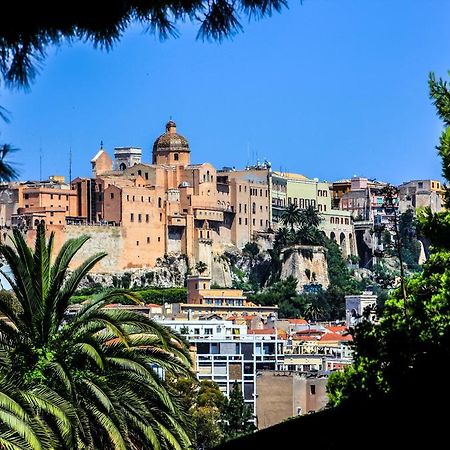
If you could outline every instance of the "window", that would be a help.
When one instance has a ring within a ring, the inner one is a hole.
[[[254,218],[252,222],[253,224],[254,226],[255,224],[255,220]]]
[[[255,214],[256,212],[256,204],[257,203],[253,202],[252,207],[252,213]]]
[[[135,197],[133,194],[132,199],[133,203],[135,201]]]
[[[264,220],[260,219],[260,224],[261,228],[263,225],[263,221]]]
[[[180,154],[176,153],[174,155],[174,160],[177,161],[179,160],[179,155]]]
[[[66,211],[69,211],[69,207],[67,205],[66,207]]]
[[[50,199],[53,199],[53,194],[51,194],[50,197]]]
[[[110,198],[113,199],[114,199],[114,193],[110,193]]]
[[[50,216],[53,217],[54,216],[54,212],[50,212]]]
[[[263,210],[263,208],[261,204],[260,206],[260,212],[264,211]]]
[[[423,188],[423,182],[418,182],[418,188]]]
[[[162,213],[160,213],[160,221],[162,221]]]
[[[239,192],[243,191],[242,190],[242,186],[240,184],[239,186]]]
[[[126,200],[129,201],[129,195],[126,195]]]
[[[144,202],[144,198],[145,197],[141,196],[141,202]]]
[[[239,203],[239,213],[243,212],[242,211],[242,205],[243,204]]]
[[[148,180],[149,178],[148,172],[146,172],[145,175],[145,179]]]
[[[138,214],[138,222],[142,222],[142,214]]]
[[[247,213],[247,204],[244,204],[244,213]]]
[[[149,214],[146,214],[146,223],[150,222],[149,221]]]
[[[151,243],[150,242],[150,237],[147,237],[147,244]]]
[[[249,224],[248,223],[248,221],[246,217],[245,219],[245,225]]]
[[[161,240],[160,236],[159,238],[158,236],[158,242],[162,241]]]
[[[158,197],[158,208],[161,208],[162,206],[162,201],[161,197]]]
[[[263,196],[262,189],[260,189],[260,196],[262,197]]]
[[[314,385],[310,385],[310,391],[311,395],[315,395],[316,393],[316,386]]]
[[[213,333],[213,329],[211,328],[205,328],[205,335],[212,335]]]
[[[133,222],[134,222],[134,215],[132,212],[130,215],[130,221]]]
[[[24,198],[27,199],[29,198],[29,194],[24,194]]]
[[[136,241],[136,245],[139,246],[139,241]]]
[[[239,219],[239,225],[243,224],[242,223],[242,219],[240,217]]]

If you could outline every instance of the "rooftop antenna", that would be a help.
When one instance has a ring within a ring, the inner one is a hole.
[[[40,142],[39,155],[39,181],[42,181],[42,141]]]
[[[103,140],[101,140],[100,145],[100,149],[103,150]]]
[[[70,144],[69,153],[69,185],[72,179],[72,147]]]

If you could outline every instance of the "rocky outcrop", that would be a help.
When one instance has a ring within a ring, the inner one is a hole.
[[[309,246],[297,245],[282,250],[281,255],[282,265],[280,279],[285,279],[291,276],[298,280],[297,288],[299,292],[303,292],[304,285],[314,283],[319,283],[324,290],[329,286],[328,269],[326,258],[325,249],[320,246]]]
[[[136,269],[105,274],[97,273],[91,273],[81,281],[80,288],[87,287],[92,287],[93,285],[100,284],[106,288],[117,287],[130,288],[151,286],[164,288],[171,287],[180,287],[184,286],[186,277],[188,272],[188,267],[185,256],[167,256],[166,258],[158,260],[156,267],[149,269]]]
[[[212,259],[211,266],[211,284],[216,285],[222,287],[232,287],[233,283],[231,269],[229,261],[224,255],[214,255]]]

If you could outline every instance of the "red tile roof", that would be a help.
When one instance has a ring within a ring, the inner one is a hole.
[[[348,330],[347,326],[343,325],[336,325],[334,326],[326,326],[325,328],[330,331],[334,333],[342,333]]]
[[[321,336],[320,341],[350,341],[352,340],[352,336],[350,335],[344,335],[337,333],[326,333]]]
[[[267,335],[271,335],[276,333],[275,329],[255,329],[253,330],[248,330],[248,334]]]
[[[287,319],[290,324],[302,325],[306,325],[309,323],[304,319],[297,319],[293,318],[295,319]]]

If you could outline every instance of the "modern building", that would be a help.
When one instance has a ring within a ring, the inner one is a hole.
[[[165,320],[161,323],[179,332],[187,338],[192,347],[192,354],[195,360],[195,367],[199,380],[207,379],[216,382],[223,393],[228,397],[235,383],[239,383],[246,404],[251,407],[256,415],[257,381],[258,373],[262,370],[276,370],[282,365],[283,357],[283,340],[279,339],[277,333],[265,334],[248,334],[246,325],[234,325],[231,321],[213,320]]]

